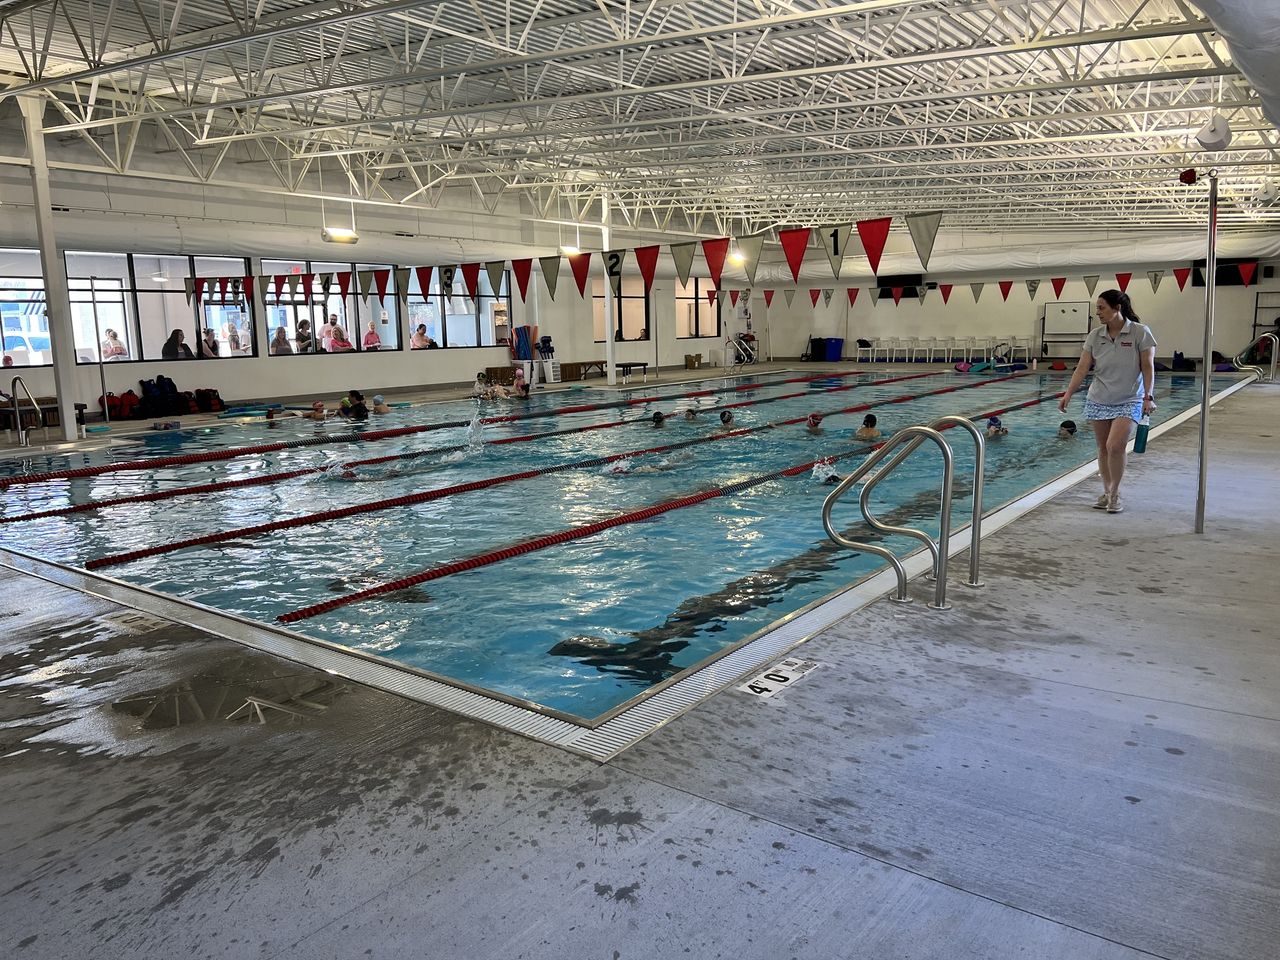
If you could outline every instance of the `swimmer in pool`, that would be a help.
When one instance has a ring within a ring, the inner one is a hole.
[[[1072,420],[1064,420],[1058,428],[1057,437],[1063,440],[1070,440],[1075,438],[1077,431],[1077,424]]]
[[[685,408],[684,415],[684,421],[697,421],[697,411],[694,407]]]
[[[663,428],[668,417],[660,411],[655,411],[652,416],[651,420],[653,428]]]
[[[1001,438],[1008,435],[1009,431],[998,416],[993,416],[988,419],[987,424],[986,435],[987,439],[994,439]]]
[[[392,412],[392,408],[386,403],[383,395],[375,395],[373,398],[371,412],[377,414],[383,414]]]
[[[720,429],[725,430],[729,430],[733,428],[734,418],[733,412],[729,410],[722,410],[719,415]]]
[[[823,418],[821,414],[815,412],[808,415],[805,422],[806,431],[812,435],[823,435],[825,432],[821,426]]]
[[[868,441],[878,439],[882,436],[881,432],[877,429],[877,417],[873,414],[867,414],[864,418],[862,425],[855,433],[855,439],[863,441]]]
[[[312,420],[323,421],[334,414],[326,412],[325,405],[322,401],[317,400],[312,403],[311,412],[302,414],[303,418]]]

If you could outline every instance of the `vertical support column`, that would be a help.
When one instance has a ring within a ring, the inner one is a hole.
[[[1194,529],[1197,534],[1204,534],[1207,476],[1207,438],[1211,391],[1213,329],[1215,316],[1216,282],[1216,237],[1218,206],[1218,175],[1215,169],[1210,174],[1209,210],[1207,236],[1205,315],[1203,349],[1202,390],[1200,416],[1198,461],[1199,467]],[[1146,392],[1151,392],[1152,388],[1149,384]]]
[[[65,268],[58,251],[52,216],[52,207],[42,121],[45,103],[38,93],[18,96],[23,119],[33,187],[33,204],[46,298],[46,310],[52,351],[59,416],[64,440],[75,440],[77,435],[74,409],[76,381],[74,338]]]
[[[543,333],[540,322],[540,304],[537,277],[531,277],[530,291],[524,303],[525,313],[524,321],[532,330],[536,329],[540,337]],[[537,348],[537,343],[532,343],[531,348],[531,375],[529,379],[530,391],[540,383],[540,370],[542,363]],[[513,316],[510,328],[514,344],[515,329]],[[508,283],[515,283],[514,274],[510,274]],[[543,382],[548,382],[544,377]]]
[[[606,292],[604,296],[606,373],[607,383],[613,385],[617,383],[617,373],[615,363],[616,346],[615,335],[615,302],[611,283],[606,275],[604,287]],[[601,236],[602,250],[606,251],[612,248],[610,223],[611,217],[608,195],[602,197],[602,217]]]
[[[265,292],[265,280],[262,276],[262,262],[260,257],[251,257],[248,261],[248,273],[254,277],[252,296],[246,296],[246,306],[250,310],[252,334],[254,338],[255,354],[257,358],[269,357],[271,338],[274,332],[270,327],[267,314]],[[349,315],[347,319],[348,326],[352,325]],[[354,335],[359,335],[358,328]]]

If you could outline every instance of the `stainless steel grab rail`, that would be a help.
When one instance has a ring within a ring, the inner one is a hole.
[[[863,520],[879,533],[905,535],[921,541],[930,552],[935,583],[934,609],[950,609],[945,599],[954,475],[954,455],[951,447],[941,435],[939,427],[958,426],[968,432],[975,443],[975,463],[972,504],[969,576],[966,586],[982,587],[979,577],[981,526],[985,477],[985,439],[979,428],[969,419],[958,415],[949,415],[939,418],[926,426],[912,426],[898,432],[838,485],[826,499],[823,508],[823,525],[830,539],[847,548],[881,557],[889,562],[898,580],[896,594],[888,599],[902,603],[911,602],[906,592],[906,573],[901,561],[888,548],[848,540],[835,529],[830,517],[835,505],[848,489],[875,470],[863,487],[859,499]],[[944,469],[938,538],[936,542],[925,531],[882,523],[872,515],[870,509],[870,491],[927,440],[933,440],[942,452]],[[874,469],[896,448],[896,453],[878,470]]]
[[[44,409],[39,405],[20,375],[12,378],[10,394],[15,426],[18,433],[19,446],[29,446],[28,431],[23,427],[18,392],[19,386],[26,395],[31,405],[35,409],[39,425],[45,427]]]
[[[1261,335],[1233,358],[1232,365],[1238,370],[1251,372],[1255,374],[1259,382],[1276,382],[1277,370],[1277,365],[1280,360],[1280,337],[1273,333],[1268,332]],[[1260,365],[1244,363],[1245,353],[1263,340],[1270,340],[1272,345],[1269,376]]]

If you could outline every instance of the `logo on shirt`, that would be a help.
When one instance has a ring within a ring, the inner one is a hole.
[[[1133,346],[1133,341],[1121,341],[1119,345],[1127,347]]]

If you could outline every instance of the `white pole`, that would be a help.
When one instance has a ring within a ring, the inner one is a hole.
[[[1206,268],[1205,273],[1205,315],[1203,349],[1202,389],[1199,431],[1199,467],[1195,517],[1195,533],[1204,534],[1204,528],[1207,478],[1207,437],[1211,389],[1213,331],[1216,287],[1216,237],[1218,202],[1218,176],[1216,170],[1211,170],[1209,175],[1210,181]],[[1146,385],[1146,391],[1151,391],[1153,385]]]
[[[606,371],[607,384],[614,386],[617,382],[617,373],[615,363],[615,304],[610,279],[606,273],[605,279],[604,312],[604,328]],[[602,218],[601,235],[602,249],[608,251],[611,247],[610,210],[608,194],[602,195]]]
[[[104,422],[110,423],[109,405],[106,400],[107,394],[101,331],[99,323],[99,315],[96,300],[96,276],[90,276],[91,307],[94,322],[101,390],[101,394],[104,399],[103,404]]]

